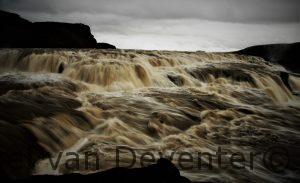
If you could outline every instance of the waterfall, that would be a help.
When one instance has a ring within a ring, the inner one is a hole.
[[[1,88],[0,97],[0,119],[7,123],[23,127],[30,131],[37,139],[37,143],[54,157],[61,151],[65,151],[73,147],[78,153],[91,152],[97,152],[102,161],[101,170],[109,169],[115,166],[115,151],[117,145],[128,146],[137,151],[139,157],[142,151],[161,152],[166,155],[171,151],[215,151],[217,146],[221,145],[229,151],[238,150],[242,152],[249,150],[262,150],[264,142],[269,143],[275,139],[282,138],[289,139],[300,135],[299,128],[291,128],[298,125],[300,117],[300,108],[299,97],[294,94],[300,91],[300,76],[290,75],[288,81],[290,88],[285,83],[280,76],[280,72],[288,72],[283,68],[277,65],[268,64],[260,58],[221,53],[157,51],[125,50],[107,50],[85,49],[81,50],[51,49],[2,49],[0,53],[0,84]],[[213,172],[206,173],[194,171],[182,171],[193,180],[212,180],[216,177],[221,180],[234,181],[235,177],[244,176],[235,172],[224,170],[224,175]],[[242,173],[252,175],[258,180],[268,180],[267,169],[259,168],[255,171],[246,171]],[[43,160],[36,165],[36,174],[50,173],[49,160]],[[63,168],[65,161],[60,164],[60,170],[51,173],[71,173]],[[124,154],[123,163],[127,163],[131,158]]]

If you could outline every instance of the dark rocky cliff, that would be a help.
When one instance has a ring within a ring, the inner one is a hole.
[[[91,33],[89,26],[80,23],[76,24],[65,23],[51,22],[37,22],[33,23],[20,17],[19,15],[2,11],[0,9],[0,20],[1,24],[0,35],[0,47],[3,48],[90,48],[111,49],[115,49],[116,47],[112,45],[108,44],[99,44]]]
[[[300,73],[300,42],[296,43],[290,44],[277,44],[261,45],[249,47],[242,50],[240,50],[234,53],[245,55],[248,55],[261,57],[267,61],[279,64],[286,68],[286,69],[296,73]]]

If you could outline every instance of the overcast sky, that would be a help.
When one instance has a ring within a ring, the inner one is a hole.
[[[120,48],[136,49],[156,49],[179,50],[196,50],[217,51],[237,49],[256,44],[300,41],[300,0],[0,0],[0,8],[6,10],[17,13],[26,18],[32,21],[55,21],[78,22],[84,23],[90,25],[93,33],[99,42],[108,42],[113,44]]]

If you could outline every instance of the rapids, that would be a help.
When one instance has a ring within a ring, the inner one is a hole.
[[[133,149],[137,158],[134,166],[139,167],[142,154],[152,152],[156,161],[160,156],[169,157],[174,154],[172,161],[180,168],[183,175],[194,181],[233,182],[285,182],[299,180],[299,159],[296,154],[299,153],[300,141],[300,103],[298,94],[300,90],[300,77],[291,73],[288,79],[288,87],[279,74],[286,71],[283,67],[271,64],[257,57],[243,56],[227,53],[185,52],[161,51],[73,49],[1,49],[0,54],[0,119],[8,123],[24,127],[34,134],[39,144],[55,159],[60,152],[75,152],[80,154],[80,162],[85,161],[84,156],[85,152],[96,153],[100,161],[100,171],[116,166],[116,148],[120,146]],[[262,156],[257,156],[254,160],[252,169],[250,152],[264,152],[274,145],[289,149],[290,165],[281,172],[273,172],[264,165]],[[91,173],[94,169],[87,170],[80,164],[79,170],[66,169],[67,157],[64,153],[57,170],[52,170],[49,159],[39,161],[35,166],[35,174],[61,174],[74,172]],[[226,155],[222,157],[222,167],[218,167],[216,153],[219,147],[229,155],[237,152],[245,154],[244,169],[228,168],[230,156]],[[199,161],[210,162],[209,156],[199,156],[200,152],[212,153],[212,169],[199,168]],[[125,166],[131,163],[132,155],[127,151],[120,154],[121,165]],[[179,157],[183,151],[191,155],[191,161],[185,161],[184,166],[180,166]],[[92,167],[96,162],[89,158],[89,163]]]

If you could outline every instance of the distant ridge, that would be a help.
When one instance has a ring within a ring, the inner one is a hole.
[[[116,47],[107,43],[98,43],[92,34],[91,35],[90,27],[86,25],[78,23],[76,24],[67,23],[49,22],[37,22],[33,23],[27,20],[22,18],[16,14],[3,11],[0,10],[0,20],[1,24],[0,35],[0,47],[3,48],[88,48],[111,49],[116,49]]]
[[[295,73],[300,73],[300,42],[296,42],[298,43],[286,44],[275,44],[261,45],[249,47],[235,52],[234,53],[245,55],[256,56],[260,57],[272,63],[276,63],[281,65],[286,68],[286,69]]]

